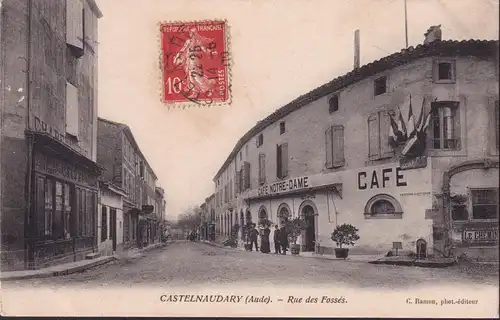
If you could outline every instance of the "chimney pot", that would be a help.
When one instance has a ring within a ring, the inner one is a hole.
[[[442,40],[442,36],[441,25],[436,25],[438,26],[431,26],[424,35],[425,39],[424,40],[424,44],[428,44],[433,42],[436,41],[440,41]]]

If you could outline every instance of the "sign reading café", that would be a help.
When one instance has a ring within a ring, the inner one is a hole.
[[[258,196],[269,195],[275,195],[291,191],[307,188],[309,188],[309,177],[305,176],[305,177],[292,178],[287,180],[279,181],[272,184],[263,186],[258,188]]]

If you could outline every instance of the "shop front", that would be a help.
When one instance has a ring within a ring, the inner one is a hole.
[[[86,254],[97,251],[98,182],[98,178],[102,171],[101,167],[74,149],[47,133],[41,132],[29,132],[28,135],[32,143],[32,165],[30,203],[30,217],[28,227],[28,268],[37,268],[84,259]]]
[[[443,186],[443,196],[444,212],[449,230],[450,245],[454,252],[455,256],[476,260],[489,261],[498,261],[498,228],[499,209],[498,166],[498,161],[483,160],[465,162],[453,167],[444,173]]]
[[[360,239],[350,252],[365,254],[379,254],[389,252],[395,243],[400,244],[405,251],[416,251],[417,242],[424,242],[428,248],[432,248],[432,220],[426,219],[425,212],[432,206],[431,183],[431,172],[429,168],[415,168],[404,170],[396,163],[353,170],[292,178],[263,186],[256,190],[251,190],[245,199],[245,203],[252,216],[252,221],[258,225],[267,219],[272,222],[270,240],[273,249],[273,234],[276,225],[281,227],[285,220],[300,216],[304,220],[306,228],[297,242],[305,252],[321,252],[333,255],[335,244],[331,239],[331,234],[337,225],[348,223],[359,229]],[[243,212],[248,209],[242,207]]]

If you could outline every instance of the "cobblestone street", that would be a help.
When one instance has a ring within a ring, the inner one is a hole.
[[[111,263],[82,272],[65,276],[27,280],[9,281],[2,284],[3,288],[14,287],[27,288],[31,287],[96,286],[101,287],[121,285],[134,288],[138,285],[173,286],[184,286],[205,284],[238,284],[248,283],[266,285],[308,285],[315,286],[330,285],[366,288],[402,289],[428,285],[463,285],[496,286],[498,282],[498,265],[480,264],[462,264],[442,269],[378,265],[374,265],[363,262],[341,261],[290,256],[279,256],[257,252],[247,252],[235,249],[217,247],[201,243],[181,242],[174,242],[165,247],[156,249],[134,256],[125,256]]]

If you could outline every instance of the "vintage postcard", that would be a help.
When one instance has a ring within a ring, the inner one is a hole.
[[[0,230],[1,238],[0,307],[2,316],[318,317],[488,318],[499,317],[499,0],[146,0],[0,0]]]

